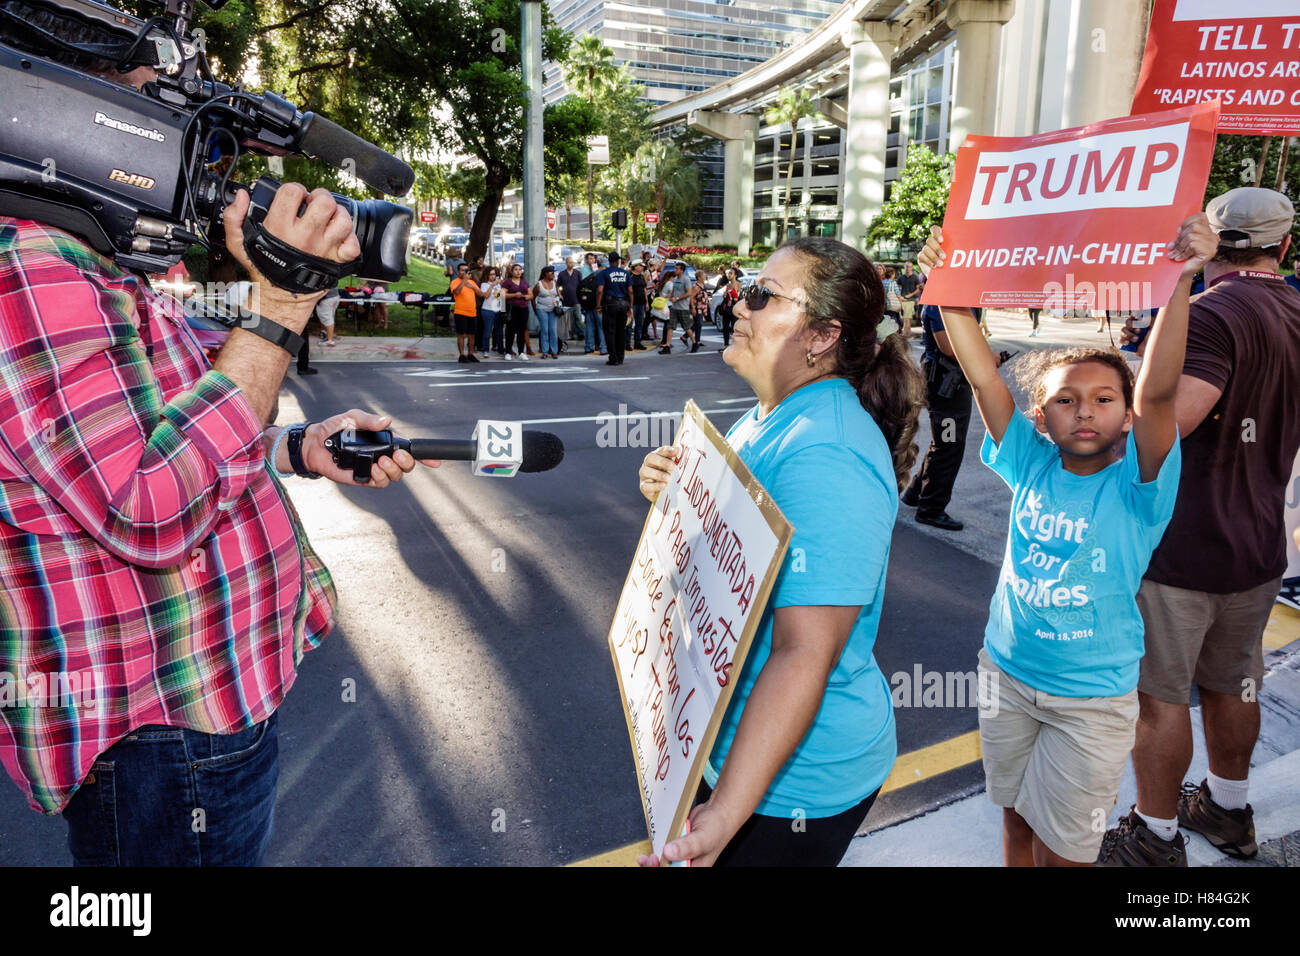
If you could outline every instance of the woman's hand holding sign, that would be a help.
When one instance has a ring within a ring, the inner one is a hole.
[[[670,446],[662,446],[646,455],[639,473],[640,482],[639,487],[642,494],[653,504],[659,492],[665,489],[676,459],[675,450]]]

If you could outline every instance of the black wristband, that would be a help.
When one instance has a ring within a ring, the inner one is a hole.
[[[314,479],[318,479],[323,476],[311,471],[307,468],[302,456],[302,444],[307,425],[303,423],[289,426],[286,443],[290,464],[294,473],[300,477]]]
[[[242,311],[232,327],[243,329],[259,336],[283,349],[292,356],[297,356],[303,346],[304,340],[302,336],[264,316]]]

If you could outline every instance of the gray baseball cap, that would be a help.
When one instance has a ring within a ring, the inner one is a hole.
[[[1292,202],[1280,192],[1260,187],[1238,187],[1213,199],[1206,207],[1207,218],[1212,229],[1219,237],[1219,244],[1231,248],[1247,248],[1271,246],[1280,242],[1288,235],[1294,222],[1295,212]]]

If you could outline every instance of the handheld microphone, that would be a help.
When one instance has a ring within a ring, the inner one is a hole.
[[[551,470],[563,460],[564,447],[557,435],[543,431],[524,430],[519,422],[483,421],[478,423],[471,439],[400,438],[390,430],[372,431],[353,429],[341,430],[326,438],[324,443],[338,467],[352,469],[354,481],[368,483],[373,463],[399,449],[407,450],[415,459],[471,460],[474,475],[488,477],[512,477],[518,472],[531,473]]]

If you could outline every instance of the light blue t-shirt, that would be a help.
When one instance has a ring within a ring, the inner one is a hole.
[[[1092,476],[1078,476],[1064,469],[1058,447],[1020,413],[1015,413],[999,446],[986,435],[981,451],[982,460],[1014,490],[1003,566],[991,604],[984,647],[998,668],[1041,692],[1068,697],[1120,696],[1136,688],[1144,648],[1143,623],[1135,599],[1143,575],[1171,517],[1179,485],[1181,458],[1179,441],[1174,442],[1154,482],[1142,483],[1134,439],[1130,431],[1125,457]]]
[[[705,779],[713,787],[730,747],[743,707],[771,651],[774,608],[790,606],[863,606],[828,684],[823,702],[807,735],[775,777],[756,812],[789,819],[797,809],[810,819],[831,816],[857,805],[885,781],[896,758],[896,733],[888,685],[872,654],[884,595],[886,569],[898,500],[891,455],[881,431],[844,378],[817,381],[794,392],[759,422],[756,405],[728,431],[727,440],[794,527],[791,542],[756,632],[705,769]]]

